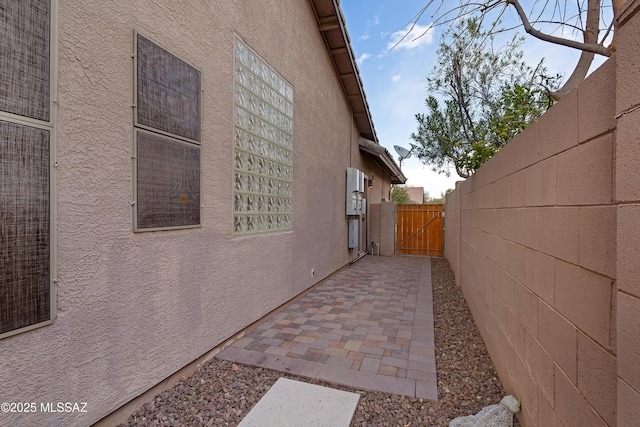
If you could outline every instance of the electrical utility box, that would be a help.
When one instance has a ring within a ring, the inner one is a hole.
[[[365,190],[364,185],[364,173],[355,168],[348,168],[347,171],[346,194],[346,216],[363,214],[363,201],[362,196]]]
[[[348,220],[348,248],[359,248],[359,220]]]

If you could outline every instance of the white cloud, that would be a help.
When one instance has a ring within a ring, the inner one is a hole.
[[[357,58],[357,63],[360,65],[367,59],[371,57],[371,55],[370,54],[365,52],[366,53],[361,54],[360,57]]]
[[[364,41],[370,38],[370,35],[368,34],[363,34],[365,35],[361,35],[358,39],[358,41]]]
[[[396,82],[400,80],[401,76],[399,75],[395,75],[393,76],[392,77],[392,81]]]
[[[427,71],[432,65],[432,61],[426,59],[426,55],[419,55],[419,57],[403,58],[399,56],[393,60],[393,71],[388,74],[384,73],[376,73],[380,80],[376,80],[376,87],[385,89],[369,96],[372,109],[373,117],[380,142],[389,152],[393,154],[394,160],[398,161],[392,145],[399,145],[409,150],[410,144],[416,142],[410,138],[411,133],[416,131],[418,126],[414,114],[426,111],[424,103],[426,92],[425,76]],[[426,166],[413,156],[403,161],[402,170],[404,174],[408,179],[407,184],[411,186],[422,186],[431,196],[439,197],[440,193],[455,187],[455,181],[460,180],[452,168],[450,177],[433,172],[430,166]],[[385,84],[384,79],[393,81],[396,76],[400,78],[392,84]],[[386,77],[381,78],[380,74]]]
[[[433,44],[433,36],[434,30],[431,25],[426,25],[426,26],[415,24],[412,29],[412,24],[408,24],[404,29],[394,32],[390,36],[390,41],[387,45],[387,49],[391,49],[395,47],[397,49],[411,49],[423,46]]]

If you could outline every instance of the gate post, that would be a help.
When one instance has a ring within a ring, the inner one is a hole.
[[[397,213],[397,205],[392,202],[382,202],[380,206],[380,256],[392,256],[396,254],[396,241]]]

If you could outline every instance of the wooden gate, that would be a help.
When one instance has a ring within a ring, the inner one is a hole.
[[[433,256],[443,256],[443,222],[444,212],[443,205],[398,205],[397,226],[398,250],[398,254]]]

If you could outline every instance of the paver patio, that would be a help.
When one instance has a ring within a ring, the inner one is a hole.
[[[379,257],[367,256],[327,279],[305,295],[266,319],[251,331],[218,354],[217,358],[255,366],[259,366],[356,388],[437,400],[437,393],[431,277],[431,259],[426,257]]]

